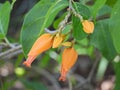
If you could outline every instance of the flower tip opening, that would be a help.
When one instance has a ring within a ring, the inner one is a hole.
[[[35,60],[36,56],[28,56],[27,60],[23,62],[23,66],[24,64],[25,66],[30,68],[33,61]]]
[[[23,64],[24,65],[27,67],[31,68],[31,64],[26,61],[24,61]]]
[[[66,81],[67,70],[66,69],[62,67],[61,70],[61,75],[59,79],[59,81]]]
[[[60,76],[59,81],[66,81],[66,77],[64,76]]]

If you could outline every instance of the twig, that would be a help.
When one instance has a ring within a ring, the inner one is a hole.
[[[19,54],[23,53],[22,49],[20,49],[14,52],[10,53],[7,55],[1,58],[5,59],[8,59],[9,57],[9,59]]]
[[[74,15],[76,16],[81,20],[79,21],[83,21],[83,17],[78,13],[76,12],[72,5],[73,0],[69,0],[69,6]]]
[[[64,20],[61,21],[59,25],[59,27],[57,31],[60,32],[63,30],[64,30],[64,28],[66,25],[71,14],[70,13],[70,8],[69,6],[68,12],[64,19]]]
[[[0,58],[3,58],[10,54],[19,50],[21,50],[22,46],[20,45],[18,46],[17,46],[8,50],[4,52],[0,53]]]
[[[15,46],[9,42],[9,40],[5,37],[4,39],[5,41],[8,45],[9,46],[12,48],[16,47]]]
[[[3,42],[2,42],[1,41],[0,46],[8,46],[8,44]]]
[[[76,74],[72,74],[72,75],[77,81],[81,83],[85,81],[85,78],[80,75]]]
[[[32,70],[44,76],[52,83],[54,88],[56,89],[54,90],[61,90],[60,86],[56,79],[55,79],[53,75],[52,75],[47,71],[41,68],[36,67],[32,67]]]
[[[94,73],[94,71],[95,71],[99,61],[101,59],[101,55],[98,51],[97,48],[95,51],[96,57],[95,61],[91,70],[88,76],[87,81],[90,82]]]
[[[97,65],[98,65],[99,59],[96,59],[90,72],[88,76],[87,81],[90,82],[91,80],[95,70]]]
[[[72,83],[70,79],[70,75],[68,75],[67,79],[68,77],[68,80],[69,90],[73,90],[72,87]]]
[[[78,84],[75,88],[76,90],[82,86],[87,83],[90,83],[92,79],[94,72],[95,71],[99,61],[101,59],[101,55],[98,51],[97,48],[95,51],[96,57],[95,61],[91,70],[87,78],[88,79],[85,79],[82,83]]]
[[[57,32],[57,30],[54,30],[52,31],[47,28],[45,28],[45,32],[48,33],[53,34]]]

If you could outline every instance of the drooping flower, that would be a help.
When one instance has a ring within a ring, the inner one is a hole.
[[[72,67],[75,63],[78,57],[78,54],[73,47],[68,48],[64,49],[62,56],[62,60],[61,71],[61,75],[59,79],[59,80],[64,81],[66,80],[66,77],[67,73]]]
[[[50,34],[44,34],[42,35],[36,40],[28,54],[28,58],[27,59],[23,64],[28,67],[31,67],[31,64],[35,59],[38,55],[52,47],[53,41],[53,36]]]
[[[57,33],[54,38],[53,44],[52,48],[56,48],[59,47],[63,40],[64,40],[65,36],[65,35],[58,33]]]
[[[85,19],[82,23],[84,32],[89,33],[87,34],[92,33],[93,33],[94,29],[94,23],[90,21],[86,20]]]

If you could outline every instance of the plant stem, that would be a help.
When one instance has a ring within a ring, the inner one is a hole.
[[[14,45],[10,43],[8,39],[5,37],[4,39],[7,44],[12,48],[14,48]]]
[[[76,12],[72,5],[72,1],[74,4],[74,1],[73,0],[69,0],[69,6],[73,14],[79,18],[81,22],[83,21],[83,17],[78,13]]]

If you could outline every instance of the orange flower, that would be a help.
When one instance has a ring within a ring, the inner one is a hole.
[[[87,33],[93,33],[94,29],[94,23],[90,21],[86,20],[85,19],[82,23],[83,27],[83,30]]]
[[[63,51],[62,58],[62,62],[61,71],[61,75],[59,79],[59,80],[64,81],[66,80],[66,75],[67,73],[72,67],[75,63],[77,59],[78,55],[74,48],[72,46],[71,48],[67,48]]]
[[[54,38],[53,44],[52,48],[56,48],[59,47],[63,40],[64,40],[65,36],[65,35],[57,33],[55,37]]]
[[[44,34],[38,38],[33,45],[29,53],[28,54],[28,58],[27,59],[23,64],[28,67],[31,67],[31,64],[38,55],[47,50],[50,48],[51,48],[53,41],[53,36],[50,34]]]

